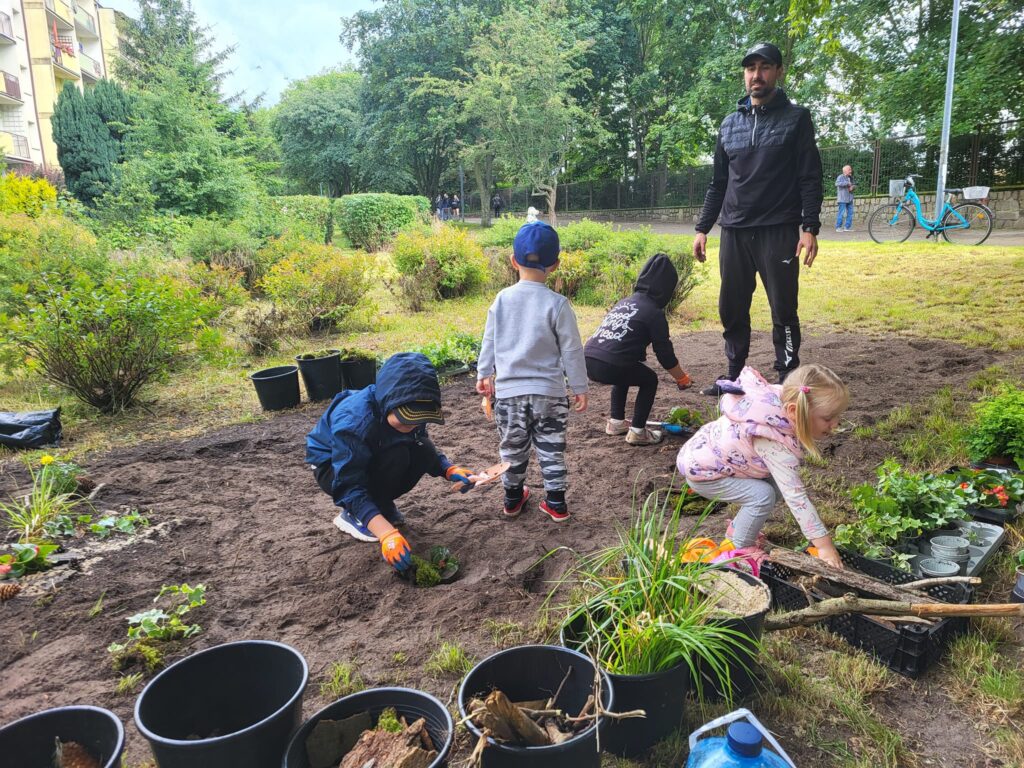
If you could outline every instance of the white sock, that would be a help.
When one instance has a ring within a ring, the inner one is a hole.
[[[631,426],[630,429],[631,432],[638,435],[642,435],[644,433],[645,429],[643,428],[639,428]]]
[[[610,422],[617,425],[622,424],[626,422],[626,419],[623,419],[609,418],[609,422]]]

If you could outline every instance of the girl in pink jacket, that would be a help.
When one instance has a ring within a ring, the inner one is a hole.
[[[740,509],[725,534],[739,550],[756,551],[761,540],[760,532],[781,493],[807,539],[817,548],[819,557],[838,569],[843,565],[828,533],[809,498],[798,471],[804,452],[820,458],[815,442],[831,434],[849,403],[848,389],[835,373],[825,367],[809,363],[790,372],[783,385],[770,385],[754,368],[744,368],[734,385],[736,391],[721,398],[722,417],[703,426],[680,450],[676,466],[691,488],[706,499],[740,504]]]

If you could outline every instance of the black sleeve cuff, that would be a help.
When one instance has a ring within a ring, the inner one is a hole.
[[[803,224],[801,228],[803,232],[806,232],[818,236],[821,227],[820,224],[811,225],[807,224]]]

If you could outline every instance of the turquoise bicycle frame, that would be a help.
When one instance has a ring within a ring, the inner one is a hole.
[[[929,238],[945,230],[969,228],[969,224],[963,216],[952,207],[948,200],[944,201],[944,205],[937,220],[927,219],[922,213],[920,200],[914,188],[909,187],[900,203],[900,207],[911,201],[914,205],[916,221],[920,226],[929,231]],[[959,222],[944,226],[940,222],[946,218],[947,213],[951,213]],[[899,208],[891,220],[889,224],[895,224],[898,218]]]

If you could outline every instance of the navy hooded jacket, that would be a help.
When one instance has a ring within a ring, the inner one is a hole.
[[[666,369],[674,368],[678,363],[669,334],[669,326],[664,312],[678,285],[678,273],[668,256],[662,252],[651,257],[641,270],[631,296],[618,302],[606,315],[601,325],[585,345],[585,356],[618,366],[627,366],[646,360],[646,348],[651,345],[660,364]]]
[[[381,512],[367,490],[369,471],[375,456],[385,449],[400,443],[417,443],[427,436],[426,425],[419,427],[410,433],[401,433],[387,424],[387,414],[399,406],[418,400],[442,400],[435,368],[424,355],[417,353],[400,353],[389,358],[379,370],[376,383],[361,390],[346,390],[336,395],[316,426],[307,436],[306,463],[318,466],[330,460],[334,473],[333,498],[336,505],[342,507],[364,525]],[[438,453],[438,463],[427,472],[433,476],[441,476],[453,464],[442,454]]]

